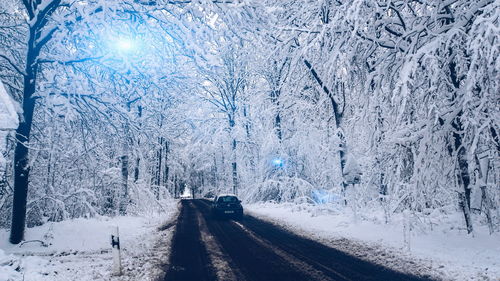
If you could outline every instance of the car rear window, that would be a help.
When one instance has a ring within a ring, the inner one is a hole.
[[[224,197],[219,197],[218,200],[219,203],[231,203],[236,202],[239,200],[236,197],[232,196],[222,196]]]

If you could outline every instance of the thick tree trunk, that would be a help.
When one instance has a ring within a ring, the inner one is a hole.
[[[23,113],[23,117],[16,132],[16,137],[18,141],[14,153],[14,191],[12,215],[12,220],[10,238],[10,242],[14,244],[20,243],[24,238],[24,232],[26,220],[26,210],[30,169],[29,164],[29,144],[31,128],[36,101],[33,97],[35,90],[36,72],[33,68],[30,73],[24,77]]]
[[[49,16],[59,7],[61,0],[53,0],[44,5],[39,6],[38,0],[35,5],[31,5],[29,1],[22,1],[29,16],[29,36],[27,44],[26,61],[23,88],[23,117],[16,132],[16,137],[18,141],[14,153],[14,188],[13,211],[10,238],[10,242],[14,244],[20,243],[24,238],[24,231],[26,220],[26,206],[27,200],[30,168],[29,165],[29,145],[30,135],[36,100],[34,97],[36,86],[38,66],[37,60],[41,49],[51,38],[56,29],[53,29],[47,32],[42,32],[43,27],[47,24]]]

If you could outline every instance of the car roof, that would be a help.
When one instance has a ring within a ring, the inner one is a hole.
[[[234,194],[224,193],[225,194],[220,194],[215,197],[226,197],[227,196],[238,197]]]

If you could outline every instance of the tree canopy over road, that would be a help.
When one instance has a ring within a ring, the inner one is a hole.
[[[11,243],[21,242],[24,228],[69,218],[136,213],[152,208],[161,208],[162,199],[180,194],[187,186],[199,195],[224,191],[237,193],[248,202],[267,201],[317,204],[326,201],[344,208],[382,209],[388,222],[393,214],[409,210],[414,220],[450,210],[462,212],[467,232],[472,233],[476,224],[488,225],[491,232],[498,230],[500,197],[499,182],[500,131],[499,92],[499,1],[331,0],[227,0],[176,1],[60,0],[19,0],[0,3],[0,78],[10,96],[18,103],[19,125],[0,150],[9,161],[0,171],[0,227],[11,227]],[[328,194],[328,200],[319,198],[319,194]]]

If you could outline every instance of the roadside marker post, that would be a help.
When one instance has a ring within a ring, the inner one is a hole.
[[[121,264],[120,247],[119,230],[117,226],[113,228],[113,234],[111,234],[111,243],[113,255],[113,275],[117,276],[121,275]]]

